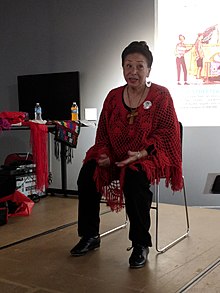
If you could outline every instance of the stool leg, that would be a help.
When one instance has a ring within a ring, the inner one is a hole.
[[[156,184],[155,182],[155,206],[152,206],[152,209],[155,209],[156,213],[156,234],[155,239],[156,237],[156,242],[155,247],[156,245],[156,250],[160,253],[162,253],[166,251],[181,241],[189,235],[189,219],[187,203],[186,192],[184,178],[183,176],[183,194],[185,211],[186,223],[186,230],[184,234],[177,238],[173,241],[162,247],[159,246],[159,209],[160,197],[160,193],[159,184]]]
[[[108,235],[112,233],[121,229],[126,228],[126,227],[128,224],[128,219],[125,208],[124,210],[125,214],[125,222],[123,224],[116,226],[116,227],[106,231],[106,232],[101,233],[100,236],[101,237],[107,236]],[[105,201],[101,201],[101,203],[108,203]]]

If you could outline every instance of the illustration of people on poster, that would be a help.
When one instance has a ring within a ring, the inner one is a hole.
[[[191,78],[191,82],[197,84],[201,84],[201,82],[206,83],[220,83],[220,70],[218,58],[220,54],[219,30],[218,24],[216,24],[210,27],[209,27],[204,31],[197,34],[197,38],[194,45],[192,45],[191,55],[187,65],[190,71]],[[194,80],[196,77],[197,81]]]
[[[156,78],[158,82],[168,87],[174,99],[175,104],[180,117],[186,121],[186,125],[220,125],[220,117],[219,113],[220,109],[220,24],[219,11],[220,5],[218,0],[181,0],[177,1],[173,0],[157,0],[157,26],[155,50],[156,60],[156,70],[157,74]],[[165,9],[172,6],[172,9]]]

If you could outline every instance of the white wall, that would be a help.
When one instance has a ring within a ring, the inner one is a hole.
[[[220,195],[211,193],[211,188],[216,175],[220,173],[220,137],[218,134],[220,131],[220,127],[183,127],[183,170],[188,201],[189,205],[196,206],[216,207],[220,207]],[[171,194],[164,186],[164,182],[162,182],[161,194],[164,195],[160,198],[165,202],[180,204],[183,204],[182,195],[179,193]]]
[[[215,176],[220,173],[220,127],[184,127],[184,134],[183,156],[184,164],[184,170],[186,185],[188,192],[189,203],[192,205],[215,206],[220,206],[220,195],[215,195],[210,192]]]
[[[90,1],[84,0],[1,0],[0,5],[0,65],[0,111],[13,111],[18,110],[16,75],[80,70],[81,114],[83,119],[84,107],[96,107],[99,115],[105,95],[110,89],[123,83],[120,54],[124,47],[133,40],[147,40],[153,51],[154,37],[154,0],[107,0],[103,1],[97,0]],[[219,151],[220,139],[218,135],[219,127],[208,127],[194,128],[186,127],[184,138],[184,169],[189,197],[189,204],[198,205],[220,205],[220,200],[217,195],[203,194],[208,174],[220,172]],[[85,150],[94,142],[94,128],[88,136],[87,129],[81,133],[77,156],[81,156],[72,165],[68,166],[68,187],[75,187],[76,179]],[[0,163],[2,163],[8,151],[15,152],[29,146],[27,134],[24,138],[20,132],[15,135],[9,134],[10,140],[5,139],[6,134],[0,136]],[[60,168],[54,159],[53,164],[54,186],[59,185]]]

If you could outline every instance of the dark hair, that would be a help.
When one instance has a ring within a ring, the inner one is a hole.
[[[179,41],[182,36],[185,40],[185,36],[181,34],[179,36]]]
[[[153,60],[153,57],[151,51],[150,51],[148,46],[146,42],[144,41],[134,41],[128,45],[123,51],[121,56],[122,60],[122,66],[124,65],[124,61],[127,55],[129,54],[136,53],[140,53],[146,58],[148,65],[149,68],[151,68]]]

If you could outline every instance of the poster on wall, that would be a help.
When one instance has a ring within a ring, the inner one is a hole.
[[[153,77],[156,82],[167,87],[170,91],[173,98],[178,117],[184,126],[220,126],[220,12],[220,4],[219,0],[165,0],[157,0],[156,11],[156,29],[154,59]]]

